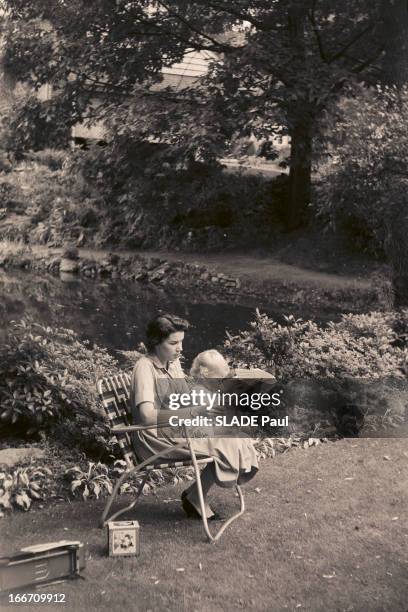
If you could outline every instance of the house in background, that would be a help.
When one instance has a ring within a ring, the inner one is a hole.
[[[155,91],[170,87],[175,91],[179,91],[194,84],[208,72],[210,62],[217,58],[215,54],[208,51],[188,50],[182,61],[162,69],[163,81],[152,86]],[[285,159],[290,154],[290,140],[288,135],[277,135],[267,140],[258,140],[252,134],[249,138],[239,138],[229,157],[262,157],[265,149],[273,147],[277,155],[276,164]],[[89,143],[106,143],[106,130],[103,122],[97,122],[89,127],[80,122],[72,128],[72,139],[74,145],[83,146]],[[51,84],[44,84],[37,93],[40,100],[48,100],[52,98],[53,89]],[[14,81],[6,86],[11,94],[18,84]]]
[[[157,91],[169,87],[175,91],[179,91],[185,88],[193,85],[202,77],[207,74],[210,62],[218,57],[213,53],[206,51],[190,50],[185,55],[182,61],[171,66],[162,69],[163,80],[151,88]],[[82,144],[88,141],[104,141],[105,137],[105,129],[102,122],[97,122],[91,128],[79,123],[73,127],[72,132],[73,141],[77,144]],[[240,148],[240,155],[244,155],[250,157],[262,155],[265,140],[257,140],[254,135],[242,140]],[[285,157],[290,151],[290,141],[289,136],[285,135],[280,136],[276,134],[269,142],[277,152],[279,160]],[[44,95],[49,96],[52,94],[51,89],[48,85],[47,91],[44,90]]]
[[[180,63],[176,63],[169,67],[163,68],[162,72],[163,76],[163,80],[151,88],[157,91],[170,86],[175,92],[191,86],[200,78],[208,72],[209,62],[215,59],[215,54],[205,51],[199,51],[193,50],[188,52]],[[78,143],[88,140],[100,141],[104,139],[105,135],[105,129],[102,122],[99,122],[89,128],[82,124],[78,124],[73,127],[72,134],[74,141]]]

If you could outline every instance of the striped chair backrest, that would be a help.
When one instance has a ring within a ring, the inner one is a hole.
[[[130,384],[130,376],[124,373],[110,377],[100,379],[97,384],[97,389],[111,426],[112,427],[131,425],[131,417],[128,404]],[[133,449],[130,435],[127,433],[120,433],[115,436],[122,451],[123,457],[126,462],[128,467],[131,468],[137,465],[137,460]]]

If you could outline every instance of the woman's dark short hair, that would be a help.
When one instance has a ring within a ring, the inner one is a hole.
[[[175,315],[169,314],[160,314],[150,321],[148,324],[146,332],[146,345],[149,351],[150,350],[167,338],[171,334],[176,332],[185,331],[189,328],[189,322]]]

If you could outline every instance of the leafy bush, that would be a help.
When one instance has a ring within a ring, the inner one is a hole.
[[[45,166],[52,171],[56,171],[62,169],[69,155],[69,152],[65,150],[54,149],[50,148],[47,148],[42,150],[34,152],[26,155],[26,158]]]
[[[75,497],[80,495],[85,500],[89,498],[94,498],[99,499],[100,496],[111,494],[116,480],[127,470],[127,463],[123,460],[119,459],[109,466],[100,462],[96,463],[90,462],[85,466],[77,465],[65,471],[64,475],[64,479],[69,482],[69,489],[71,494]],[[143,493],[146,494],[150,491],[156,488],[161,480],[169,481],[169,478],[165,478],[163,471],[159,470],[160,474],[150,475],[148,481],[144,486]],[[133,493],[137,488],[142,478],[138,476],[125,481],[121,486],[119,490],[119,494]]]
[[[44,432],[70,446],[76,445],[90,453],[110,453],[112,449],[104,420],[104,415],[99,406],[95,387],[97,379],[118,372],[117,362],[104,350],[95,345],[90,349],[88,342],[81,342],[73,331],[62,328],[52,328],[35,323],[30,320],[23,320],[12,325],[0,349],[0,430],[4,435],[14,431],[24,437]]]
[[[70,174],[64,164],[62,169],[50,170],[49,165],[37,160],[26,161],[15,166],[12,172],[7,175],[7,180],[0,183],[0,198],[3,194],[3,206],[7,208],[7,213],[24,213],[23,217],[13,217],[8,224],[3,221],[0,230],[0,238],[18,239],[19,238],[31,243],[62,245],[66,243],[76,243],[79,238],[92,240],[95,233],[94,228],[101,223],[101,211],[98,206],[98,194],[89,187],[81,177]],[[47,155],[59,157],[61,152],[51,150]],[[33,158],[40,154],[34,154]]]
[[[88,497],[94,497],[99,500],[99,495],[105,491],[111,495],[113,488],[111,480],[109,476],[109,470],[107,466],[99,462],[97,464],[90,462],[86,471],[85,471],[79,466],[75,466],[66,471],[66,478],[70,480],[70,490],[73,495],[80,494],[85,501]]]
[[[251,325],[251,329],[233,337],[229,336],[224,346],[236,365],[264,367],[272,370],[275,376],[281,380],[294,378],[327,377],[349,377],[375,379],[384,378],[388,376],[403,377],[408,357],[408,350],[406,344],[402,346],[397,345],[398,338],[394,328],[397,323],[406,326],[408,319],[408,310],[401,313],[389,312],[385,313],[375,312],[359,315],[342,315],[340,322],[329,322],[326,327],[321,327],[312,321],[295,320],[293,316],[285,317],[285,324],[279,324],[257,310],[256,320]]]
[[[58,246],[68,243],[99,246],[108,245],[120,245],[128,248],[153,247],[200,249],[268,244],[273,240],[273,230],[279,231],[286,207],[288,192],[288,179],[284,176],[271,180],[259,175],[252,175],[224,170],[218,165],[193,162],[181,167],[170,153],[151,143],[123,144],[115,141],[108,146],[70,152],[52,149],[28,153],[0,185],[0,206],[6,215],[14,212],[23,215],[17,228],[15,218],[0,226],[0,236],[12,239],[22,237],[28,242]]]
[[[4,471],[0,472],[0,507],[7,510],[11,510],[17,508],[27,511],[30,509],[32,502],[46,498],[48,489],[48,482],[51,471],[45,467],[19,467],[12,471]]]
[[[0,183],[0,208],[5,208],[9,212],[13,212],[18,213],[23,212],[25,208],[24,195],[22,190],[20,186],[8,180],[5,180]]]
[[[408,86],[399,91],[393,88],[361,90],[354,98],[343,101],[340,109],[341,117],[329,131],[328,137],[331,142],[331,154],[326,163],[321,165],[314,201],[317,212],[333,230],[344,230],[360,248],[380,256],[386,250],[391,218],[405,202],[407,186],[406,161],[408,154],[408,134],[406,128],[408,117]]]
[[[406,381],[408,362],[408,348],[406,332],[408,321],[408,311],[397,313],[372,313],[361,315],[342,315],[340,322],[330,322],[324,328],[311,321],[296,320],[292,317],[285,317],[285,324],[280,324],[257,311],[256,319],[251,325],[251,329],[227,338],[224,347],[234,366],[243,367],[249,366],[265,368],[273,373],[285,389],[285,401],[297,421],[296,426],[310,424],[311,420],[328,419],[328,424],[344,434],[351,435],[359,429],[363,416],[370,417],[367,422],[373,426],[385,423],[385,416],[397,425],[404,420],[408,401],[408,388]]]
[[[73,497],[81,497],[85,500],[111,494],[116,480],[127,470],[127,465],[125,461],[118,459],[111,465],[107,465],[100,462],[97,463],[89,462],[85,465],[76,465],[66,470],[62,477],[69,483],[69,491]],[[143,495],[153,491],[158,487],[168,484],[177,484],[185,480],[193,480],[193,472],[192,468],[174,468],[166,470],[156,470],[150,474],[148,479],[143,488]],[[119,490],[119,494],[135,493],[140,484],[141,480],[141,476],[137,475],[126,480],[121,486]]]
[[[59,106],[57,98],[50,100],[42,101],[33,94],[25,92],[15,98],[3,116],[2,123],[2,139],[3,147],[18,160],[23,158],[28,151],[37,151],[51,147],[56,148],[61,148],[69,144],[72,121],[69,120],[69,115],[64,113],[64,107]]]
[[[70,170],[76,176],[81,175],[85,182],[101,193],[105,215],[101,221],[98,237],[100,243],[121,244],[130,248],[158,246],[193,248],[215,247],[245,243],[256,240],[253,227],[257,227],[256,238],[257,243],[270,240],[271,228],[281,221],[287,198],[287,178],[283,177],[272,181],[260,176],[252,176],[224,171],[219,165],[192,162],[185,166],[178,165],[167,148],[149,143],[131,143],[114,140],[112,144],[104,148],[87,151],[77,151],[71,161]]]
[[[32,250],[30,246],[24,243],[20,240],[12,240],[4,239],[0,241],[0,249],[1,257],[4,259],[16,257],[19,261],[20,259],[26,257],[32,257]]]

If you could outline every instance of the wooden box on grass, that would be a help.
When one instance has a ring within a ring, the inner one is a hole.
[[[108,537],[109,556],[138,556],[140,553],[140,538],[139,533],[140,529],[138,521],[111,521],[107,523]]]

